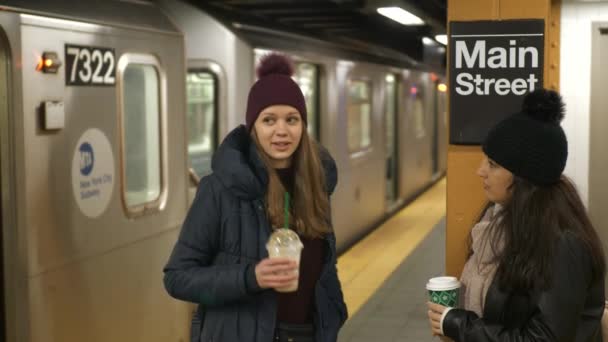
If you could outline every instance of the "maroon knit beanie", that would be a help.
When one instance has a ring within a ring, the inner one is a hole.
[[[293,62],[286,56],[276,53],[272,53],[262,57],[256,71],[258,78],[257,82],[251,87],[248,98],[246,117],[246,124],[248,131],[250,131],[262,110],[273,105],[288,105],[293,107],[298,110],[301,115],[303,121],[307,123],[307,114],[305,100],[301,90],[298,85],[291,77],[294,72]]]

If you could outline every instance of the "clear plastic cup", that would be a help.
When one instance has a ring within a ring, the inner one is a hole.
[[[294,231],[286,228],[281,228],[275,230],[271,235],[266,245],[268,252],[270,258],[280,257],[295,260],[299,269],[300,258],[303,245],[298,236]],[[299,277],[298,276],[289,286],[274,289],[279,292],[292,292],[297,290]],[[299,276],[299,273],[296,269],[296,272]]]

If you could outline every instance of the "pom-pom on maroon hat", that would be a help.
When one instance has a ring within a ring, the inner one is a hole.
[[[256,72],[259,79],[256,82],[251,88],[249,92],[246,115],[246,127],[250,131],[262,110],[273,105],[288,105],[293,107],[298,110],[304,122],[307,122],[307,111],[304,97],[298,85],[291,77],[294,72],[293,62],[285,55],[274,53],[263,56],[258,65]]]

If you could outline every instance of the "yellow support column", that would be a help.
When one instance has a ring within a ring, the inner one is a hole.
[[[466,146],[448,145],[447,174],[447,215],[446,248],[446,272],[450,275],[459,276],[461,272],[466,259],[468,235],[473,224],[484,204],[484,196],[481,182],[476,174],[476,170],[483,156],[480,146]],[[448,21],[504,20],[511,19],[525,19],[540,18],[545,19],[544,87],[558,90],[559,84],[559,42],[560,2],[555,0],[448,0]]]

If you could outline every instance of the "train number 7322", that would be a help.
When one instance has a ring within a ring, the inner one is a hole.
[[[93,47],[65,44],[65,54],[66,66],[65,71],[66,85],[79,86],[106,86],[115,84],[115,58],[114,49],[108,48]]]

